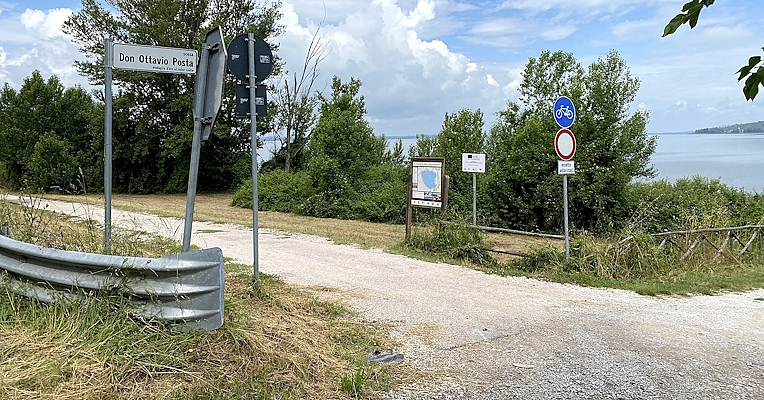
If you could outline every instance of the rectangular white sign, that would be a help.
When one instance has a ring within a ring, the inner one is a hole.
[[[476,172],[485,173],[485,154],[462,153],[462,172]]]
[[[196,74],[198,56],[196,50],[127,44],[121,44],[115,43],[113,46],[113,67],[119,69],[151,72],[181,74]]]
[[[575,166],[574,161],[566,161],[558,160],[558,174],[565,175],[570,175],[575,174]]]

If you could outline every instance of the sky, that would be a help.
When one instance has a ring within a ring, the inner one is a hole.
[[[764,11],[759,0],[719,0],[703,12],[695,30],[685,25],[675,34],[661,39],[664,25],[681,10],[683,0],[282,0],[282,23],[287,31],[275,40],[280,43],[279,55],[286,63],[286,71],[295,71],[302,65],[309,43],[318,26],[322,25],[319,35],[328,46],[316,87],[329,95],[332,76],[361,79],[369,120],[376,133],[390,138],[437,134],[446,114],[465,109],[481,109],[488,130],[508,101],[518,101],[522,69],[530,57],[538,57],[543,50],[571,52],[584,67],[616,49],[642,85],[631,110],[650,110],[649,133],[683,132],[703,128],[764,120],[764,94],[752,102],[745,99],[735,73],[753,55],[761,55],[764,44]],[[85,57],[61,30],[62,22],[82,8],[79,0],[0,0],[0,83],[7,82],[17,90],[36,68],[46,78],[55,73],[66,87],[78,85],[94,90],[76,70],[72,63]]]

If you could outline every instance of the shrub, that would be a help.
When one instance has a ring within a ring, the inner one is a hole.
[[[303,172],[289,173],[282,170],[276,170],[258,177],[258,205],[260,210],[269,211],[303,213],[304,203],[313,193],[310,176]],[[231,205],[246,208],[252,208],[252,179],[246,181],[235,193]]]
[[[352,201],[353,214],[365,220],[372,222],[382,222],[400,224],[405,222],[407,178],[408,171],[406,167],[389,164],[383,164],[370,169],[366,180],[356,193],[356,198]]]
[[[663,180],[647,183],[635,183],[630,185],[628,195],[632,217],[631,226],[649,232],[658,232],[668,230],[684,230],[713,227],[735,226],[761,223],[764,218],[764,197],[759,194],[752,194],[721,183],[719,179],[710,179],[699,176],[679,179],[673,184]]]
[[[28,184],[31,188],[47,190],[51,187],[56,186],[60,188],[67,188],[75,179],[78,170],[76,161],[72,154],[71,146],[65,141],[58,138],[55,134],[50,133],[45,135],[34,145],[34,151],[29,164],[27,174]]]

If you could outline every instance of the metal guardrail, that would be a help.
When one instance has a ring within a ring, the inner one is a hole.
[[[184,324],[183,329],[215,330],[222,326],[224,307],[224,278],[222,249],[216,248],[176,254],[156,259],[105,255],[68,251],[42,247],[14,240],[0,235],[0,269],[6,271],[8,287],[13,291],[26,296],[35,297],[44,302],[54,302],[61,298],[77,297],[82,292],[116,290],[129,294],[134,310],[147,318],[154,318],[178,324]]]

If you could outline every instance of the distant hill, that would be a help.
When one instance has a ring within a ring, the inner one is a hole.
[[[716,134],[739,133],[764,133],[764,121],[755,122],[743,124],[737,124],[721,127],[698,129],[693,133],[700,134]]]

